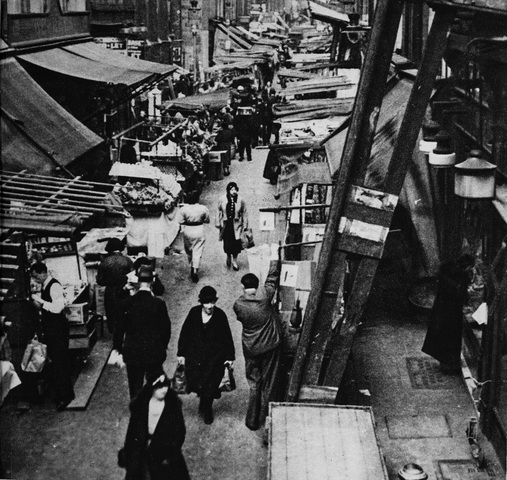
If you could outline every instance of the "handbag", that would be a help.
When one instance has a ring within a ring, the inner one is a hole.
[[[179,364],[176,368],[171,383],[172,388],[176,393],[181,394],[187,394],[187,383],[185,371],[185,367],[183,364]]]
[[[251,248],[255,246],[255,244],[253,238],[253,233],[251,228],[246,228],[242,230],[241,237],[240,237],[242,248],[245,249]]]
[[[225,367],[224,374],[220,383],[219,387],[219,391],[222,392],[230,392],[235,390],[236,388],[236,384],[235,379],[233,373],[233,369],[231,366],[227,365]]]
[[[48,359],[47,354],[47,345],[43,344],[44,343],[38,341],[37,335],[34,335],[33,339],[30,342],[25,349],[21,363],[21,369],[26,372],[35,373],[41,372]]]

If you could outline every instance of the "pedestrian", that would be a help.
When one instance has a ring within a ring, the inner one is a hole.
[[[248,161],[252,161],[252,140],[254,136],[259,134],[256,131],[256,122],[253,113],[245,114],[238,108],[238,112],[234,119],[234,127],[237,139],[238,139],[238,145],[239,161],[243,161],[246,153],[247,159]],[[249,106],[247,110],[251,111],[253,109]]]
[[[134,265],[131,259],[123,253],[125,246],[124,242],[116,238],[111,238],[107,243],[105,249],[108,255],[99,265],[97,275],[97,284],[105,286],[104,297],[104,305],[109,333],[113,333],[121,311],[120,305],[127,297],[124,287],[126,283],[126,275],[132,270]]]
[[[431,356],[440,362],[442,371],[446,373],[459,373],[461,369],[461,355],[463,312],[463,308],[467,298],[467,290],[472,278],[472,270],[474,266],[474,256],[467,254],[463,254],[457,258],[443,263],[440,268],[436,295],[430,318],[427,332],[422,349],[423,352]]]
[[[219,230],[219,240],[223,241],[223,249],[227,256],[226,264],[229,268],[231,266],[236,271],[240,269],[237,263],[237,258],[242,249],[241,240],[241,234],[248,226],[248,217],[246,203],[238,194],[239,188],[235,182],[230,182],[226,188],[226,195],[219,200],[216,222],[216,226]]]
[[[131,400],[139,393],[143,386],[145,377],[147,382],[152,382],[163,373],[163,366],[166,356],[166,350],[171,336],[171,325],[166,305],[162,299],[154,296],[151,289],[154,278],[153,270],[150,266],[141,265],[137,273],[137,277],[139,284],[139,289],[126,303],[122,310],[118,324],[113,337],[113,348],[117,356],[122,356],[122,360],[126,365],[130,396]]]
[[[225,121],[223,121],[220,129],[217,134],[215,138],[215,145],[211,150],[222,151],[226,152],[223,158],[224,175],[227,176],[230,174],[230,169],[231,161],[233,153],[235,141],[235,131],[233,125]]]
[[[244,275],[241,280],[245,292],[234,303],[233,308],[238,320],[242,325],[242,343],[245,362],[246,377],[250,388],[248,405],[245,424],[250,430],[258,430],[264,423],[268,413],[269,402],[279,401],[279,378],[281,338],[278,314],[272,302],[280,272],[280,262],[272,260],[264,286],[259,286],[259,280],[257,276],[251,273]]]
[[[46,265],[41,262],[36,262],[30,266],[30,274],[36,283],[41,285],[41,295],[31,294],[35,305],[39,308],[44,342],[47,346],[47,354],[51,361],[48,366],[51,382],[55,392],[55,400],[57,411],[63,411],[75,397],[71,375],[69,352],[69,323],[63,311],[65,307],[63,288],[59,281],[50,275]]]
[[[120,150],[119,159],[120,163],[133,164],[137,164],[137,153],[134,146],[134,142],[130,139],[126,139],[122,145]]]
[[[194,392],[200,397],[199,412],[206,424],[211,424],[213,420],[212,404],[214,399],[220,398],[221,394],[219,387],[226,365],[232,366],[235,359],[235,349],[227,317],[224,311],[215,305],[218,299],[216,290],[210,286],[204,286],[199,293],[199,301],[200,305],[192,307],[182,327],[178,343],[178,363],[185,365],[188,392]]]
[[[140,393],[132,402],[130,406],[131,414],[127,430],[124,447],[120,450],[119,459],[120,466],[126,469],[125,480],[186,480],[190,478],[185,460],[182,453],[182,447],[185,439],[186,431],[181,402],[176,393],[170,389],[170,381],[165,375],[161,375],[152,382],[146,384]]]
[[[198,282],[198,273],[205,243],[205,231],[204,224],[210,223],[210,215],[207,207],[199,203],[197,195],[188,195],[187,202],[180,207],[178,213],[178,221],[182,228],[184,248],[191,268],[191,278],[194,283]]]
[[[143,254],[139,256],[134,262],[133,267],[133,271],[135,275],[135,282],[137,282],[137,273],[141,265],[145,265],[150,266],[154,269],[154,279],[152,285],[152,291],[155,296],[159,296],[163,295],[165,291],[165,287],[160,280],[158,273],[155,270],[155,259],[152,259]]]

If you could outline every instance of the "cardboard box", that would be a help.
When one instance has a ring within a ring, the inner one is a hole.
[[[76,323],[81,324],[85,323],[88,310],[88,303],[81,303],[79,304],[71,304],[66,306],[64,311],[67,319],[71,323]]]

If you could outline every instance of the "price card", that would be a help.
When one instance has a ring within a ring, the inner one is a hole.
[[[275,229],[275,213],[273,212],[260,212],[259,221],[260,227],[259,225],[260,231],[271,231]]]

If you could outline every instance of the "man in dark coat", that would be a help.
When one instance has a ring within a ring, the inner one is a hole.
[[[166,357],[166,350],[171,336],[171,325],[165,302],[152,294],[151,287],[154,277],[152,268],[144,265],[139,268],[137,275],[140,286],[139,291],[126,302],[124,312],[121,316],[113,337],[113,348],[118,354],[122,355],[127,369],[130,397],[134,398],[143,387],[144,377],[149,382],[163,374],[163,363]]]
[[[256,135],[256,128],[254,115],[253,114],[237,114],[234,120],[234,126],[238,143],[239,161],[243,161],[246,149],[247,160],[252,162],[252,140],[254,135]]]
[[[40,309],[41,320],[44,342],[47,346],[47,353],[51,361],[49,365],[52,383],[56,393],[55,400],[58,411],[63,411],[74,398],[73,382],[71,377],[70,362],[68,353],[69,343],[69,326],[68,321],[63,311],[65,306],[62,285],[49,274],[46,265],[38,261],[30,267],[30,273],[33,279],[41,285],[41,295],[32,295],[33,300]]]
[[[120,304],[128,297],[128,293],[124,289],[127,280],[126,275],[133,270],[134,265],[131,259],[122,253],[125,248],[125,244],[119,239],[113,238],[108,241],[105,248],[108,255],[99,266],[97,276],[97,284],[105,286],[104,299],[104,304],[108,328],[111,334],[113,332],[119,316],[121,312]]]
[[[243,350],[245,361],[246,376],[250,387],[250,394],[245,424],[251,430],[258,430],[267,418],[269,402],[279,400],[278,391],[281,337],[278,314],[272,303],[280,270],[280,261],[271,260],[270,269],[264,285],[259,288],[259,280],[252,272],[245,275],[240,279],[244,289],[244,293],[234,304],[233,308],[238,320],[243,324],[242,338]]]

